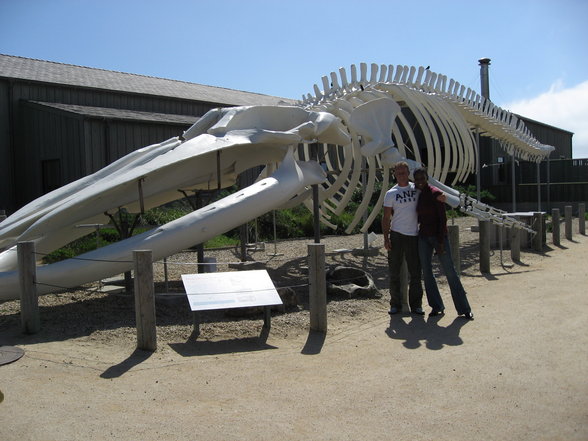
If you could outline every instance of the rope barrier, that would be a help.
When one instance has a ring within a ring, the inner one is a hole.
[[[101,293],[100,289],[91,289],[80,287],[73,287],[73,288],[57,285],[40,282],[33,282],[39,286],[46,286],[52,288],[56,288],[68,292],[76,292],[80,291],[94,294],[95,293]],[[283,286],[275,285],[276,289],[289,289],[305,287],[309,286],[309,283],[303,283],[301,284],[287,285]],[[337,282],[350,282],[362,278],[362,276],[357,276],[344,279],[338,279]],[[245,293],[266,291],[266,289],[261,289],[257,290],[244,290],[239,292]],[[209,293],[200,293],[203,294],[209,294],[220,293],[217,291]],[[383,270],[374,274],[382,273],[385,271]],[[235,291],[228,291],[225,293],[230,293]],[[178,293],[178,295],[186,295],[182,293]],[[386,273],[388,271],[386,268]],[[374,275],[372,273],[372,278]]]

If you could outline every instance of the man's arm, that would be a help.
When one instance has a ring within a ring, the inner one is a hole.
[[[393,211],[392,207],[388,207],[384,206],[384,210],[382,218],[381,226],[384,239],[384,245],[386,250],[391,250],[390,238],[389,240],[390,222],[391,218],[393,215]]]

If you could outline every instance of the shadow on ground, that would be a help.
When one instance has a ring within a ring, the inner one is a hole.
[[[385,331],[390,338],[397,340],[401,340],[404,347],[408,349],[416,349],[424,345],[428,349],[435,350],[439,350],[446,346],[458,346],[464,343],[459,334],[462,327],[471,322],[463,317],[458,317],[450,324],[446,327],[439,326],[440,317],[430,317],[426,319],[422,316],[412,316],[407,323],[402,315],[398,315],[391,318],[389,327]]]

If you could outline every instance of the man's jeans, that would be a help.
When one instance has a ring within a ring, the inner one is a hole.
[[[437,241],[436,236],[419,236],[419,255],[422,268],[425,287],[428,303],[433,310],[441,311],[445,309],[432,269],[432,257]],[[453,264],[448,238],[444,237],[444,253],[438,256],[449,285],[454,305],[457,311],[458,315],[469,313],[471,309],[467,299],[466,293],[463,287]]]
[[[401,268],[404,258],[406,260],[409,276],[409,304],[412,311],[422,307],[422,301],[423,291],[421,281],[421,271],[418,250],[418,237],[405,235],[391,231],[390,238],[391,250],[388,251],[388,258],[390,285],[390,306],[402,310],[402,296],[400,290],[400,276]]]

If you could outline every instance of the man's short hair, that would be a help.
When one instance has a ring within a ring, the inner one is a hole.
[[[395,170],[399,167],[406,167],[406,169],[410,171],[410,169],[408,163],[404,161],[400,161],[396,163],[395,162],[393,169],[393,171],[397,171]]]

